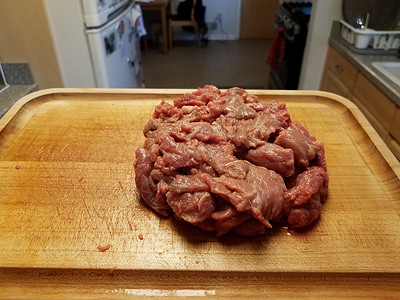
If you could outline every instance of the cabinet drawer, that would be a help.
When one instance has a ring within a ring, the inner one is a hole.
[[[388,98],[382,93],[373,85],[360,73],[357,77],[355,85],[353,91],[353,95],[358,99],[362,106],[366,108],[370,113],[374,115],[374,119],[388,132],[392,122],[397,106]]]
[[[326,63],[325,68],[330,71],[350,90],[352,89],[358,73],[357,69],[354,67],[334,49],[328,46],[328,52],[326,58]]]
[[[396,111],[393,121],[390,127],[389,132],[394,138],[398,142],[400,143],[400,108],[397,108]]]

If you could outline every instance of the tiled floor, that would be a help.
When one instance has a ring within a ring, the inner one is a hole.
[[[223,43],[218,41],[209,41],[208,46],[203,48],[197,48],[193,43],[179,44],[174,44],[174,47],[166,54],[162,54],[157,46],[150,47],[142,53],[145,82],[147,88],[195,88],[209,84],[215,85],[219,88],[229,88],[235,86],[245,88],[266,88],[269,68],[266,61],[271,43],[271,40],[238,40],[236,41],[227,41]]]

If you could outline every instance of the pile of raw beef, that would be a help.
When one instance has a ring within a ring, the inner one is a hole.
[[[163,102],[156,107],[152,117],[144,128],[145,142],[144,147],[136,149],[135,178],[137,187],[141,196],[148,205],[161,215],[168,216],[172,211],[177,219],[183,220],[208,231],[215,231],[218,237],[232,230],[240,235],[252,236],[264,233],[266,228],[271,226],[270,222],[283,224],[292,228],[304,228],[318,218],[328,193],[328,179],[323,144],[310,135],[302,125],[291,120],[285,105],[274,101],[268,102],[259,102],[257,97],[239,88],[232,88],[223,93],[215,86],[206,86],[173,101],[173,105]]]

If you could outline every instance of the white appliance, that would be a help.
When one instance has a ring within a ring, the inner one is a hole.
[[[58,61],[65,87],[77,87],[88,88],[92,87],[105,88],[131,88],[144,87],[144,82],[137,24],[141,14],[135,7],[135,2],[130,0],[44,0]]]

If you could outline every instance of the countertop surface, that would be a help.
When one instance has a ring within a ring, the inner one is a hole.
[[[16,101],[17,101],[24,96],[32,92],[37,90],[37,85],[35,84],[14,84],[9,86],[6,90],[1,93],[0,94],[0,118],[14,105]]]
[[[362,54],[352,51],[351,45],[341,38],[340,33],[340,23],[336,21],[333,24],[328,44],[345,57],[356,69],[373,83],[377,88],[397,105],[400,107],[400,87],[394,83],[382,73],[374,67],[372,65],[373,62],[400,62],[400,60],[393,52],[389,52],[382,50],[382,54]]]

